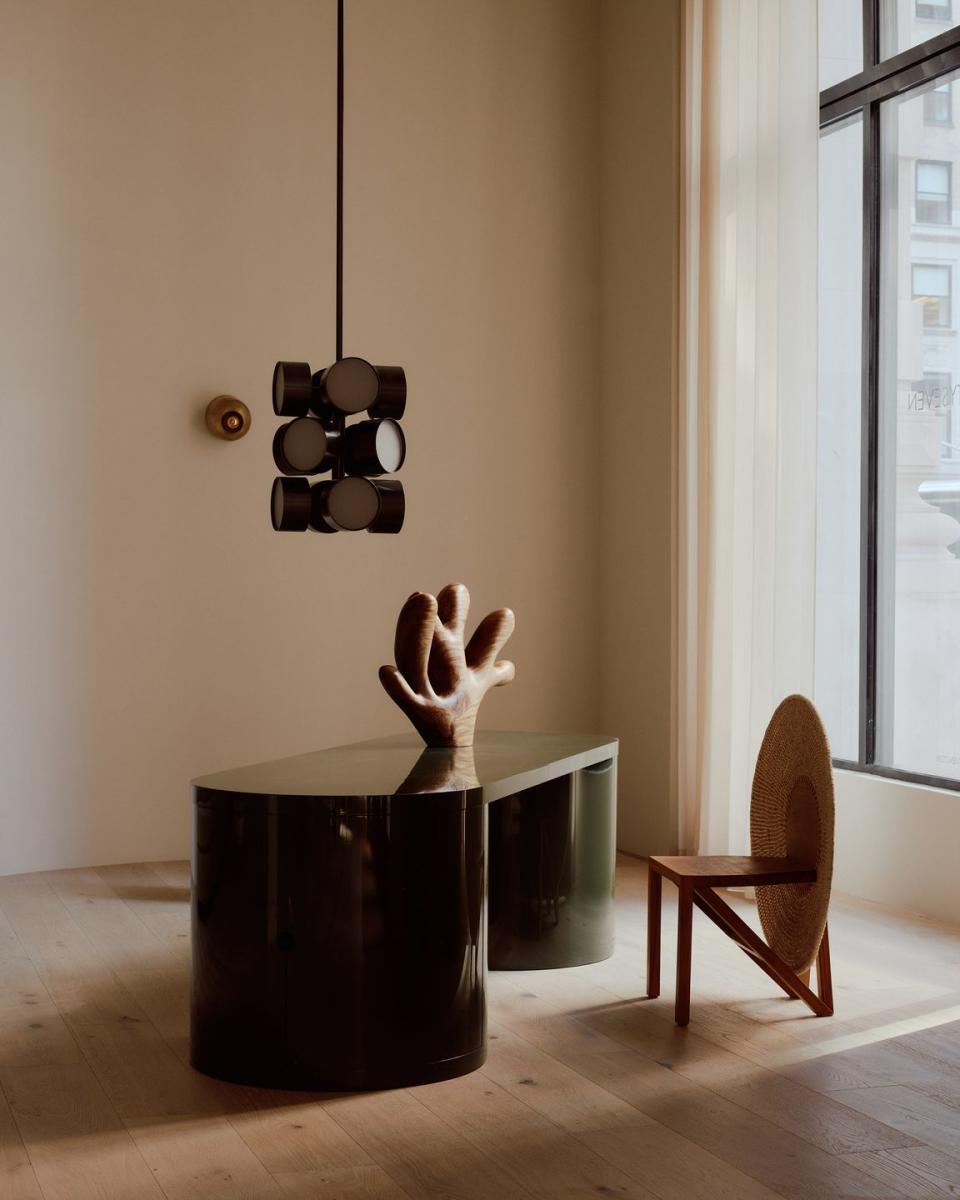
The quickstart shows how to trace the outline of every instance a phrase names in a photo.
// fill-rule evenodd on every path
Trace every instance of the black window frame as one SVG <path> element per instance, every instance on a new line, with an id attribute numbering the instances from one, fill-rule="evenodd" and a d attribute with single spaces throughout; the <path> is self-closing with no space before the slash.
<path id="1" fill-rule="evenodd" d="M 861 377 L 861 498 L 859 740 L 857 760 L 834 758 L 835 767 L 960 792 L 959 780 L 877 764 L 878 621 L 879 617 L 879 495 L 880 427 L 879 397 L 881 217 L 881 104 L 960 68 L 960 25 L 886 58 L 881 57 L 881 27 L 887 8 L 882 0 L 863 0 L 863 70 L 820 91 L 820 130 L 860 116 L 863 130 L 863 249 Z"/>

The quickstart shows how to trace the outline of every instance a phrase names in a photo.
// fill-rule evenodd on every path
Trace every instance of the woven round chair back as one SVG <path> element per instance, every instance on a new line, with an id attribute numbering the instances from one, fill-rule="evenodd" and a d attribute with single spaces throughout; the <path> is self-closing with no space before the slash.
<path id="1" fill-rule="evenodd" d="M 778 706 L 766 730 L 756 763 L 751 802 L 751 854 L 762 857 L 787 857 L 816 867 L 816 883 L 797 885 L 763 885 L 756 888 L 759 917 L 769 946 L 797 973 L 807 971 L 816 957 L 827 919 L 832 880 L 834 840 L 834 800 L 830 751 L 823 726 L 812 703 L 800 695 L 791 695 Z"/>

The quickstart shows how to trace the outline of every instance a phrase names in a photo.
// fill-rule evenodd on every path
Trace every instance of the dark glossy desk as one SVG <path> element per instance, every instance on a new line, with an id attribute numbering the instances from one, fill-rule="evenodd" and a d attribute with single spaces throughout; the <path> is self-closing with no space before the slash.
<path id="1" fill-rule="evenodd" d="M 482 1064 L 486 1051 L 485 974 L 490 968 L 533 969 L 594 962 L 612 953 L 617 741 L 597 736 L 535 733 L 485 733 L 468 750 L 426 750 L 413 734 L 379 739 L 204 776 L 194 781 L 192 1065 L 223 1079 L 264 1086 L 337 1091 L 405 1086 L 464 1074 Z"/>

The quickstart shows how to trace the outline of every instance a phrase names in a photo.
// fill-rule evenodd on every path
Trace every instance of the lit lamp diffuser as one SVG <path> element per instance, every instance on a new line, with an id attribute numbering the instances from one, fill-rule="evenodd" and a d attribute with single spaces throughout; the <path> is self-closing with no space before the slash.
<path id="1" fill-rule="evenodd" d="M 400 481 L 379 478 L 399 470 L 405 457 L 405 439 L 398 421 L 406 406 L 406 383 L 403 368 L 375 366 L 359 358 L 347 357 L 314 374 L 307 363 L 278 362 L 274 370 L 273 403 L 277 415 L 293 418 L 277 430 L 273 442 L 273 458 L 283 477 L 274 481 L 271 506 L 273 527 L 279 531 L 315 531 L 329 533 L 345 530 L 366 530 L 373 533 L 397 533 L 404 520 L 404 492 Z M 329 474 L 333 477 L 311 484 L 307 476 Z M 367 418 L 348 425 L 347 418 L 365 412 Z"/>

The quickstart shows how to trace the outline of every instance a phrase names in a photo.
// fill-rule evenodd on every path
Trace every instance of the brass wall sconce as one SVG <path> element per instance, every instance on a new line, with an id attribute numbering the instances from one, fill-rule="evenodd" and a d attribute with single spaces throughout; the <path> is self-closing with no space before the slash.
<path id="1" fill-rule="evenodd" d="M 248 406 L 234 396 L 220 395 L 211 400 L 205 411 L 205 425 L 212 435 L 224 440 L 233 441 L 245 436 L 251 425 L 251 414 Z"/>

